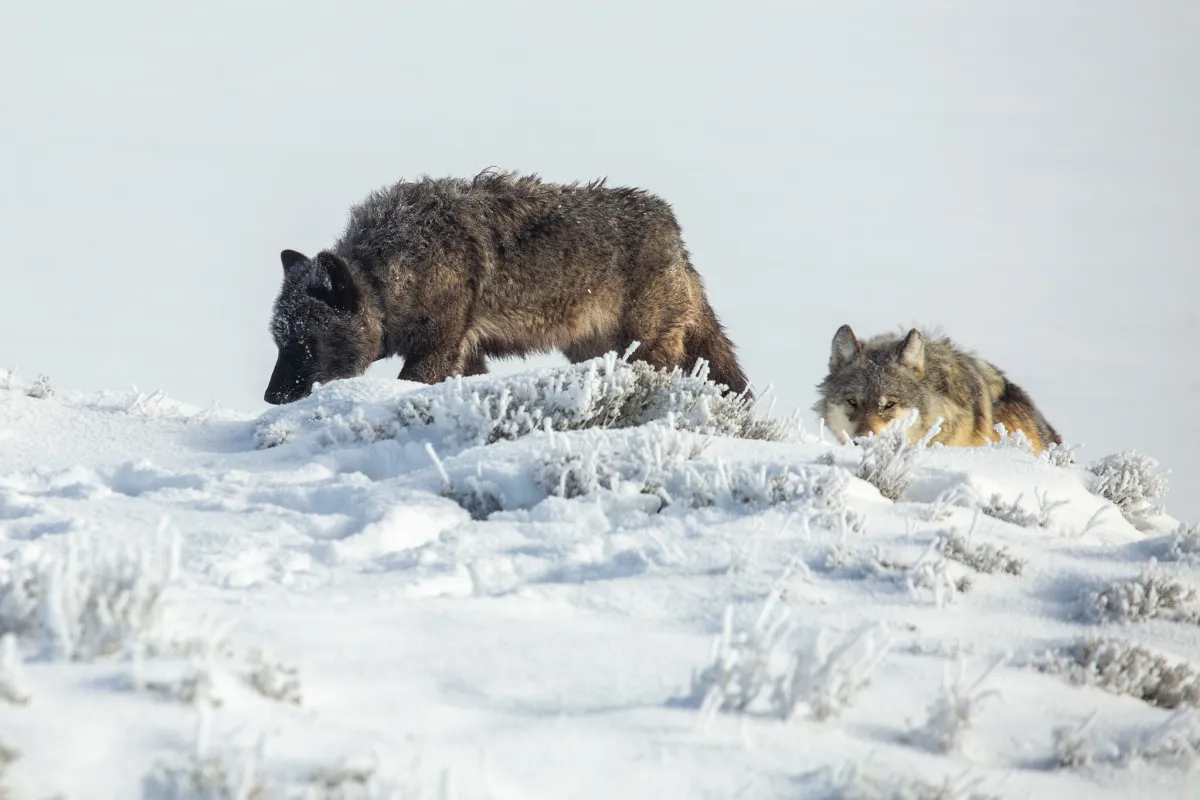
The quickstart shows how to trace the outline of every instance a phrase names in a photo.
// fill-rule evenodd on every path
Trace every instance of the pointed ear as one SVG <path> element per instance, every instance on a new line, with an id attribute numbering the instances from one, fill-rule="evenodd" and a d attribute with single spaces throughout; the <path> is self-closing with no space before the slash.
<path id="1" fill-rule="evenodd" d="M 831 371 L 836 370 L 854 359 L 861 350 L 861 346 L 849 325 L 842 325 L 837 331 L 832 341 L 832 345 L 829 366 Z"/>
<path id="2" fill-rule="evenodd" d="M 900 355 L 900 362 L 920 373 L 924 372 L 925 365 L 923 337 L 916 329 L 911 329 L 901 344 Z"/>
<path id="3" fill-rule="evenodd" d="M 308 261 L 307 257 L 297 251 L 286 249 L 281 252 L 281 260 L 285 274 L 289 272 L 298 265 Z"/>
<path id="4" fill-rule="evenodd" d="M 335 254 L 327 252 L 321 252 L 317 257 L 318 265 L 329 275 L 331 291 L 327 301 L 335 310 L 353 314 L 359 310 L 361 303 L 361 293 L 349 267 L 343 259 Z"/>

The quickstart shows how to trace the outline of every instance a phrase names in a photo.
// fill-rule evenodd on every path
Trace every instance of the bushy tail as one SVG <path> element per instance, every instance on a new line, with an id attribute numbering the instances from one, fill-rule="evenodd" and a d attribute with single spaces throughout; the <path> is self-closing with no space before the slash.
<path id="1" fill-rule="evenodd" d="M 709 366 L 708 379 L 716 383 L 726 385 L 733 394 L 741 393 L 747 389 L 748 381 L 737 359 L 734 346 L 707 300 L 702 298 L 699 320 L 684 334 L 685 369 L 692 369 L 699 358 L 705 359 Z"/>

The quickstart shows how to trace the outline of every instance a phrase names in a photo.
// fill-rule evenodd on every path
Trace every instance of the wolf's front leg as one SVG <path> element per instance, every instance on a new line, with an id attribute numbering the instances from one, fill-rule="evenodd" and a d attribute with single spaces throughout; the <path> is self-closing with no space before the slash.
<path id="1" fill-rule="evenodd" d="M 483 355 L 479 353 L 470 353 L 461 343 L 450 347 L 439 347 L 405 356 L 405 362 L 398 379 L 420 382 L 429 384 L 438 383 L 452 376 L 465 375 L 485 374 L 487 370 Z"/>
<path id="2" fill-rule="evenodd" d="M 477 351 L 470 354 L 466 359 L 462 368 L 458 373 L 465 377 L 470 376 L 488 374 L 489 371 L 483 354 Z"/>
<path id="3" fill-rule="evenodd" d="M 452 354 L 434 353 L 426 354 L 405 356 L 405 362 L 399 375 L 398 379 L 429 384 L 439 383 L 457 372 L 455 363 L 456 359 Z"/>

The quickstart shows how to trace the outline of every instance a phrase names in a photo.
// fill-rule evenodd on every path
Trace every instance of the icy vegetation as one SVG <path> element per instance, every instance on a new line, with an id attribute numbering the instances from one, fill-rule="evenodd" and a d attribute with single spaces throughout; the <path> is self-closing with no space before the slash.
<path id="1" fill-rule="evenodd" d="M 0 792 L 15 798 L 633 798 L 688 797 L 838 798 L 1181 797 L 1196 780 L 1200 730 L 1188 713 L 1200 704 L 1200 551 L 1195 527 L 1166 515 L 1166 487 L 1153 460 L 1121 455 L 1077 467 L 1070 447 L 1036 457 L 1018 435 L 974 450 L 908 442 L 906 420 L 879 435 L 841 444 L 723 394 L 701 374 L 656 371 L 613 355 L 584 364 L 426 386 L 364 378 L 327 384 L 300 402 L 253 416 L 177 404 L 159 392 L 84 394 L 5 372 L 0 390 Z"/>
<path id="2" fill-rule="evenodd" d="M 1162 506 L 1157 502 L 1167 494 L 1168 482 L 1165 474 L 1160 470 L 1157 460 L 1149 456 L 1130 451 L 1123 453 L 1110 455 L 1088 465 L 1088 469 L 1094 476 L 1090 487 L 1093 492 L 1113 502 L 1126 518 L 1136 525 L 1162 512 Z"/>
<path id="3" fill-rule="evenodd" d="M 1040 668 L 1047 672 L 1065 675 L 1073 683 L 1099 686 L 1114 694 L 1125 694 L 1159 707 L 1200 706 L 1200 674 L 1187 662 L 1173 662 L 1138 645 L 1126 641 L 1101 638 L 1079 643 L 1061 653 L 1049 655 L 1041 662 Z"/>
<path id="4" fill-rule="evenodd" d="M 373 442 L 385 439 L 440 441 L 451 447 L 463 448 L 519 438 L 539 431 L 570 431 L 591 428 L 626 428 L 658 420 L 670 420 L 674 427 L 701 433 L 774 440 L 783 439 L 796 424 L 753 417 L 753 399 L 728 395 L 698 372 L 685 375 L 681 370 L 661 370 L 611 354 L 572 366 L 507 377 L 458 378 L 430 387 L 418 385 L 372 386 L 372 395 L 361 395 L 362 384 L 343 382 L 310 398 L 264 415 L 255 435 L 259 447 L 272 447 L 299 437 L 317 446 Z"/>

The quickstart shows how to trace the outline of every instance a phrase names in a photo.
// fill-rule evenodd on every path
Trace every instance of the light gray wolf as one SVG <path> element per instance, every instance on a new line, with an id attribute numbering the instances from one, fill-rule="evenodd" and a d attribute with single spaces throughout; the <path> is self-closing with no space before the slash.
<path id="1" fill-rule="evenodd" d="M 709 304 L 701 277 L 693 267 L 672 208 L 666 201 L 641 189 L 609 187 L 604 182 L 553 184 L 534 176 L 486 169 L 472 179 L 426 177 L 377 190 L 351 209 L 343 235 L 331 248 L 311 258 L 290 249 L 280 253 L 284 273 L 270 327 L 279 355 L 263 399 L 277 405 L 308 395 L 314 383 L 361 375 L 374 361 L 396 355 L 405 357 L 400 378 L 432 384 L 453 376 L 487 373 L 485 359 L 559 350 L 573 363 L 641 343 L 631 357 L 661 368 L 691 368 L 700 357 L 709 363 L 709 378 L 738 394 L 748 387 L 729 337 Z"/>
<path id="2" fill-rule="evenodd" d="M 943 419 L 940 433 L 931 440 L 949 446 L 977 446 L 1000 440 L 993 426 L 1002 422 L 1008 432 L 1023 431 L 1038 453 L 1051 443 L 1062 445 L 1060 437 L 1024 390 L 1007 379 L 1006 374 L 993 364 L 962 349 L 944 335 L 912 329 L 904 336 L 885 334 L 860 342 L 849 325 L 842 325 L 833 336 L 828 375 L 818 386 L 819 399 L 812 409 L 836 435 L 861 436 L 879 432 L 914 409 L 919 412 L 918 423 L 909 429 L 910 441 L 924 436 L 938 416 Z"/>

